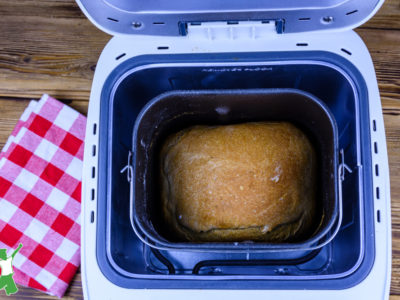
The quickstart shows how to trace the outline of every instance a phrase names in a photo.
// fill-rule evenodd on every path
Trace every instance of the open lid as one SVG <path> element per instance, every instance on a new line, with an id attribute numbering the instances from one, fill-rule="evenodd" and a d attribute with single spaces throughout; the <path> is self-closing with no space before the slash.
<path id="1" fill-rule="evenodd" d="M 281 25 L 281 31 L 285 33 L 291 33 L 324 30 L 343 30 L 352 29 L 362 24 L 372 17 L 385 0 L 250 0 L 162 0 L 76 0 L 79 5 L 88 18 L 100 29 L 112 35 L 127 34 L 137 34 L 171 36 L 186 35 L 187 24 L 194 24 L 209 21 L 226 21 L 235 24 L 240 21 L 264 21 L 277 20 Z"/>

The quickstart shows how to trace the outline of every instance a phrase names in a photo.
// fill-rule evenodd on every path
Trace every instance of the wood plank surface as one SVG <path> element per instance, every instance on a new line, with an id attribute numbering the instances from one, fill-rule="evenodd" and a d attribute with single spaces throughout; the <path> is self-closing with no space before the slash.
<path id="1" fill-rule="evenodd" d="M 34 97 L 38 98 L 44 92 L 61 99 L 88 100 L 94 69 L 99 56 L 103 48 L 110 37 L 93 26 L 82 13 L 76 3 L 72 0 L 0 0 L 0 96 L 29 98 Z"/>
<path id="2" fill-rule="evenodd" d="M 43 93 L 47 93 L 70 105 L 82 113 L 86 113 L 92 79 L 98 57 L 110 37 L 93 26 L 86 18 L 73 0 L 0 0 L 0 149 L 4 144 L 30 99 L 40 97 Z M 356 30 L 367 44 L 375 65 L 382 100 L 390 163 L 392 207 L 393 253 L 393 264 L 390 300 L 400 300 L 400 0 L 387 0 L 376 16 L 360 28 Z M 57 299 L 32 289 L 21 287 L 19 293 L 13 297 L 7 297 L 0 290 L 0 299 Z M 79 271 L 63 299 L 82 299 L 81 277 Z"/>
<path id="3" fill-rule="evenodd" d="M 379 29 L 388 30 L 400 30 L 400 0 L 386 0 L 382 7 L 373 18 L 368 21 L 368 22 L 361 27 L 365 28 Z"/>

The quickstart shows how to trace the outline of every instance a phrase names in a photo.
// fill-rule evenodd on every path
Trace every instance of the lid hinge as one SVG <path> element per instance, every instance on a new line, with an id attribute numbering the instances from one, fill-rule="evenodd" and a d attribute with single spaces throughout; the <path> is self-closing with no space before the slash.
<path id="1" fill-rule="evenodd" d="M 197 39 L 218 40 L 228 40 L 259 39 L 271 37 L 271 36 L 283 33 L 284 25 L 283 20 L 269 20 L 265 21 L 231 21 L 209 22 L 190 22 L 181 24 L 181 33 L 191 38 Z"/>

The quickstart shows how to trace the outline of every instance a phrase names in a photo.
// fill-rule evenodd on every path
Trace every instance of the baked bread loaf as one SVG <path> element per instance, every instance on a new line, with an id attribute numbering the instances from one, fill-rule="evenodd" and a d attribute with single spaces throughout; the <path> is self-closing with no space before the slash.
<path id="1" fill-rule="evenodd" d="M 316 207 L 316 180 L 317 160 L 315 150 L 306 135 L 299 129 L 290 123 L 284 122 L 256 122 L 222 126 L 194 126 L 169 136 L 163 145 L 160 154 L 162 213 L 169 228 L 177 240 L 199 242 L 255 241 L 276 242 L 296 240 L 307 232 L 312 225 Z"/>

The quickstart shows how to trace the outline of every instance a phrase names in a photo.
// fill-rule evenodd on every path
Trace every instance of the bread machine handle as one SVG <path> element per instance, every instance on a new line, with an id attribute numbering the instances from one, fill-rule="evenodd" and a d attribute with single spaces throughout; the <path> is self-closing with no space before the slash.
<path id="1" fill-rule="evenodd" d="M 134 201 L 134 197 L 135 181 L 133 177 L 134 171 L 132 160 L 133 155 L 131 151 L 130 150 L 128 154 L 127 165 L 119 172 L 122 173 L 127 172 L 127 181 L 129 182 L 130 186 L 130 193 L 129 197 L 130 199 L 130 203 L 129 207 L 130 209 L 129 214 L 131 226 L 134 232 L 139 239 L 144 243 L 152 247 L 154 246 L 145 238 L 139 230 L 138 226 L 136 224 L 135 220 L 134 215 L 136 215 Z"/>
<path id="2" fill-rule="evenodd" d="M 125 172 L 127 172 L 127 180 L 130 186 L 130 190 L 129 197 L 130 201 L 129 210 L 130 208 L 129 214 L 130 218 L 131 226 L 133 229 L 138 238 L 143 242 L 144 242 L 143 238 L 138 231 L 136 227 L 134 218 L 135 212 L 134 214 L 135 207 L 133 202 L 134 197 L 133 196 L 134 190 L 134 186 L 133 173 L 134 171 L 132 163 L 132 156 L 133 156 L 131 151 L 129 151 L 128 156 L 127 163 L 124 167 L 120 172 L 121 174 Z"/>

